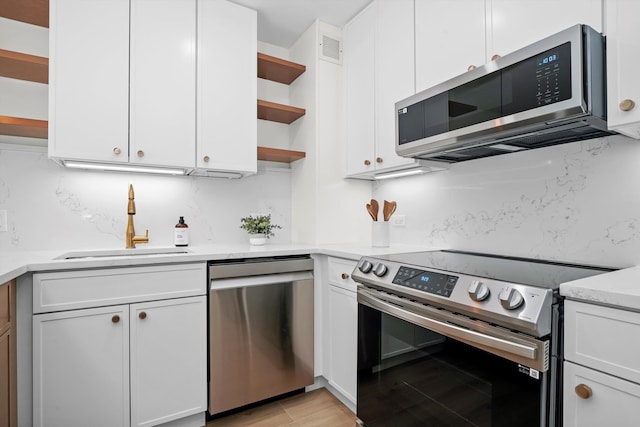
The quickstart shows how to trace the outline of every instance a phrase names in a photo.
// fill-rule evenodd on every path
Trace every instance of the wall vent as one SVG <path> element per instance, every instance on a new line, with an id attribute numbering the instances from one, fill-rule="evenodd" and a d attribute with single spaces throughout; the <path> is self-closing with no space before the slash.
<path id="1" fill-rule="evenodd" d="M 323 34 L 321 37 L 320 49 L 319 54 L 319 58 L 333 63 L 342 64 L 342 44 L 340 39 L 333 37 L 328 36 Z"/>

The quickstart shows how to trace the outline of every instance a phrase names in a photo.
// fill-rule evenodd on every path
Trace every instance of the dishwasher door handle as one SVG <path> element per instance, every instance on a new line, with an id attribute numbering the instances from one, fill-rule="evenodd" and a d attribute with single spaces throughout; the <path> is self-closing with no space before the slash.
<path id="1" fill-rule="evenodd" d="M 313 280 L 313 275 L 311 271 L 303 271 L 301 272 L 282 273 L 263 275 L 232 278 L 218 279 L 212 279 L 210 282 L 210 291 L 236 288 L 267 285 L 274 284 L 295 282 L 305 280 Z"/>

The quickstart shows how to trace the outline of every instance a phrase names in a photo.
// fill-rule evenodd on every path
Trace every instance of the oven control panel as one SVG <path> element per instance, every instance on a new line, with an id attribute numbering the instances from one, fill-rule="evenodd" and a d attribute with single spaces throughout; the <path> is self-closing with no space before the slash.
<path id="1" fill-rule="evenodd" d="M 414 268 L 405 266 L 400 266 L 392 282 L 398 285 L 449 298 L 453 291 L 456 285 L 458 280 L 457 276 L 443 274 Z"/>
<path id="2" fill-rule="evenodd" d="M 353 280 L 366 286 L 371 286 L 389 293 L 487 321 L 511 328 L 542 336 L 550 332 L 550 313 L 552 301 L 552 290 L 459 273 L 443 269 L 427 268 L 420 265 L 408 264 L 379 258 L 363 257 L 352 274 Z"/>

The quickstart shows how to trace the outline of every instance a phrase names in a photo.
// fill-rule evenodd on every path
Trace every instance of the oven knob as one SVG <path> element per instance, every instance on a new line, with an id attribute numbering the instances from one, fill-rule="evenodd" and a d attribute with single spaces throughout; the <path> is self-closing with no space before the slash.
<path id="1" fill-rule="evenodd" d="M 373 268 L 373 272 L 376 276 L 380 277 L 384 276 L 387 272 L 387 268 L 384 264 L 380 263 L 377 263 Z"/>
<path id="2" fill-rule="evenodd" d="M 366 274 L 370 272 L 371 271 L 373 266 L 372 263 L 366 260 L 359 265 L 359 269 L 362 273 Z"/>
<path id="3" fill-rule="evenodd" d="M 477 301 L 482 301 L 488 298 L 490 294 L 490 291 L 487 285 L 482 283 L 478 280 L 474 280 L 469 287 L 468 292 L 472 300 Z"/>
<path id="4" fill-rule="evenodd" d="M 508 310 L 513 310 L 518 308 L 524 303 L 524 299 L 521 293 L 515 289 L 511 288 L 507 288 L 500 291 L 499 299 L 503 307 Z"/>

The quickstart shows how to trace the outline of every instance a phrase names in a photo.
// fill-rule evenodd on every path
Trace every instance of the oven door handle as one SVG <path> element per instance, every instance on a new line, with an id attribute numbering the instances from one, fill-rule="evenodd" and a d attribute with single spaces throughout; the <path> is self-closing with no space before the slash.
<path id="1" fill-rule="evenodd" d="M 380 300 L 361 288 L 358 292 L 358 302 L 369 306 L 380 311 L 421 326 L 451 338 L 486 348 L 495 349 L 528 359 L 537 360 L 537 348 L 533 345 L 518 343 L 501 338 L 488 335 L 464 328 L 448 323 L 425 317 L 407 310 L 399 306 Z"/>

